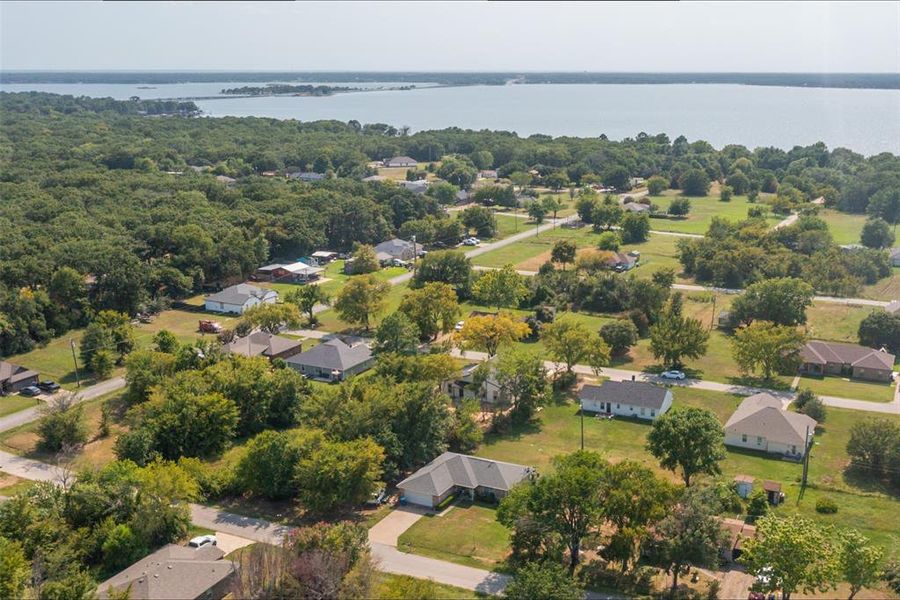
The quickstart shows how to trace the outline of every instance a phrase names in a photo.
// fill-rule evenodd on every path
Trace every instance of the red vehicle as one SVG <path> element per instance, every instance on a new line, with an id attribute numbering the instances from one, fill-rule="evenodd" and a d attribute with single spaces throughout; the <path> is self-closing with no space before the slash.
<path id="1" fill-rule="evenodd" d="M 202 333 L 212 333 L 217 334 L 222 332 L 222 326 L 218 322 L 209 320 L 199 320 L 199 331 Z"/>

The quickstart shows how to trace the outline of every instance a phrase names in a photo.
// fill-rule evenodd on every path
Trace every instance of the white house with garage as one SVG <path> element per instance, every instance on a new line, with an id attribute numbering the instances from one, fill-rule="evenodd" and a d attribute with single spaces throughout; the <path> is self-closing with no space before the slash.
<path id="1" fill-rule="evenodd" d="M 607 380 L 600 385 L 586 384 L 579 393 L 579 400 L 584 411 L 596 413 L 626 417 L 633 417 L 652 421 L 669 410 L 673 402 L 673 396 L 670 390 L 646 382 L 628 381 L 619 382 Z"/>
<path id="2" fill-rule="evenodd" d="M 224 289 L 219 292 L 206 297 L 204 305 L 206 311 L 223 313 L 242 314 L 248 309 L 261 304 L 273 304 L 277 301 L 278 295 L 274 290 L 265 289 L 242 283 Z"/>

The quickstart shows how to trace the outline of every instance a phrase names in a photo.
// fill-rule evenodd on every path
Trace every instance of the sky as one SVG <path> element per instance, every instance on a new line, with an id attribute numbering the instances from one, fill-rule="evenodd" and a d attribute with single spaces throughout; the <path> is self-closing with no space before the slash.
<path id="1" fill-rule="evenodd" d="M 561 71 L 900 72 L 900 2 L 600 2 L 596 3 L 504 2 L 93 2 L 5 2 L 0 3 L 0 70 L 87 70 L 496 71 Z"/>

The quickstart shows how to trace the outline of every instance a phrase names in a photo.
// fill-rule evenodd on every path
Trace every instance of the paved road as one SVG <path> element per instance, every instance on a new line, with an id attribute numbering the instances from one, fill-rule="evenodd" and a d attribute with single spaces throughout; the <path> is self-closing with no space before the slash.
<path id="1" fill-rule="evenodd" d="M 382 543 L 371 543 L 372 553 L 378 564 L 377 568 L 384 572 L 421 578 L 432 579 L 437 582 L 487 594 L 499 594 L 505 589 L 511 579 L 509 575 L 501 574 L 416 555 L 401 552 L 396 548 Z"/>
<path id="2" fill-rule="evenodd" d="M 123 377 L 115 377 L 108 380 L 103 381 L 75 392 L 75 398 L 77 402 L 87 401 L 124 388 L 126 384 Z M 0 433 L 34 421 L 40 418 L 43 404 L 11 414 L 4 417 L 0 418 Z"/>
<path id="3" fill-rule="evenodd" d="M 793 213 L 774 226 L 773 229 L 777 229 L 785 227 L 792 225 L 797 221 L 799 217 L 799 213 Z"/>

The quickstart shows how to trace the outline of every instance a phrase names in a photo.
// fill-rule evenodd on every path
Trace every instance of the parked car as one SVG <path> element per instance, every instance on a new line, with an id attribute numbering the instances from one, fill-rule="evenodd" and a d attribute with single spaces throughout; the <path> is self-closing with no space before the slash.
<path id="1" fill-rule="evenodd" d="M 190 547 L 199 548 L 209 545 L 216 546 L 218 541 L 214 535 L 204 535 L 202 536 L 198 536 L 191 539 L 188 544 Z"/>
<path id="2" fill-rule="evenodd" d="M 463 240 L 463 245 L 468 246 L 476 246 L 480 244 L 480 240 L 479 239 L 474 237 L 470 237 Z"/>
<path id="3" fill-rule="evenodd" d="M 660 376 L 665 379 L 678 380 L 683 380 L 687 377 L 684 372 L 677 370 L 669 370 L 669 371 L 662 372 Z"/>
<path id="4" fill-rule="evenodd" d="M 37 384 L 37 387 L 43 391 L 49 393 L 55 393 L 60 389 L 60 385 L 55 382 L 51 380 L 46 380 Z"/>
<path id="5" fill-rule="evenodd" d="M 463 330 L 462 329 L 464 325 L 464 321 L 460 321 L 458 322 L 457 322 L 454 328 L 457 331 Z"/>
<path id="6" fill-rule="evenodd" d="M 36 386 L 29 386 L 20 390 L 20 394 L 24 396 L 33 397 L 39 396 L 42 392 L 42 390 Z"/>

